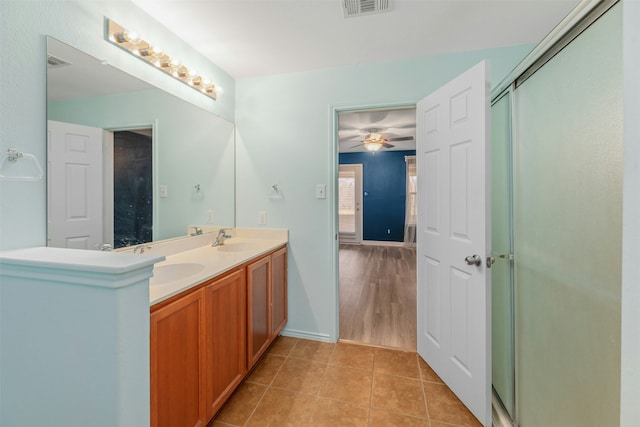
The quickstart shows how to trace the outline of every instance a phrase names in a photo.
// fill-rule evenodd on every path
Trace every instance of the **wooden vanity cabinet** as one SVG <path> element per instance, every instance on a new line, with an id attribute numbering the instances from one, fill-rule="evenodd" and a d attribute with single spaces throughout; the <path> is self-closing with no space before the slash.
<path id="1" fill-rule="evenodd" d="M 286 323 L 287 318 L 286 257 L 287 249 L 282 248 L 252 263 L 247 266 L 248 322 L 248 360 L 250 368 L 256 363 L 269 346 Z"/>
<path id="2" fill-rule="evenodd" d="M 285 324 L 287 319 L 286 280 L 286 246 L 271 253 L 151 307 L 150 330 L 151 427 L 174 427 L 179 426 L 204 427 L 221 407 L 272 342 Z"/>
<path id="3" fill-rule="evenodd" d="M 205 366 L 204 359 L 206 342 L 204 333 L 205 319 L 205 305 L 204 290 L 200 289 L 170 303 L 151 313 L 150 320 L 150 346 L 151 427 L 200 426 L 204 427 L 207 423 L 203 383 L 201 379 L 205 377 Z"/>
<path id="4" fill-rule="evenodd" d="M 242 268 L 211 281 L 151 313 L 151 425 L 155 427 L 168 426 L 205 426 L 240 383 L 247 372 L 246 353 L 246 291 L 245 270 Z"/>
<path id="5" fill-rule="evenodd" d="M 207 419 L 212 418 L 240 383 L 247 372 L 246 354 L 246 339 L 247 335 L 246 320 L 246 306 L 245 269 L 240 269 L 208 284 L 205 288 L 206 323 L 205 327 L 206 337 L 206 353 L 207 375 L 205 387 L 206 393 Z"/>
<path id="6" fill-rule="evenodd" d="M 271 284 L 270 307 L 271 306 L 269 335 L 271 340 L 275 339 L 287 322 L 287 250 L 286 247 L 278 250 L 271 255 Z"/>
<path id="7" fill-rule="evenodd" d="M 269 337 L 269 312 L 270 262 L 270 256 L 265 257 L 252 263 L 247 266 L 248 329 L 248 358 L 249 368 L 255 364 L 270 344 Z"/>

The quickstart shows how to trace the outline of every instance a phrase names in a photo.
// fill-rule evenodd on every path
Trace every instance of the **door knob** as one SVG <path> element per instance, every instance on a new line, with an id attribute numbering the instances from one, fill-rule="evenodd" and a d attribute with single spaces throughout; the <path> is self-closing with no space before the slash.
<path id="1" fill-rule="evenodd" d="M 465 261 L 467 265 L 471 265 L 480 266 L 482 263 L 481 257 L 479 255 L 475 254 L 471 256 L 467 256 L 465 259 Z"/>

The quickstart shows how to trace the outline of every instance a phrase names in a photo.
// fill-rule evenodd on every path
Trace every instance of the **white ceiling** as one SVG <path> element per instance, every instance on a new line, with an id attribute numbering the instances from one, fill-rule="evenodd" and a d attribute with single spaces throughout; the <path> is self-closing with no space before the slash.
<path id="1" fill-rule="evenodd" d="M 47 69 L 47 98 L 48 102 L 78 98 L 128 92 L 148 89 L 152 90 L 153 86 L 103 62 L 53 38 L 47 38 L 47 54 L 63 60 L 69 64 Z"/>
<path id="2" fill-rule="evenodd" d="M 339 149 L 340 153 L 367 151 L 362 144 L 367 134 L 374 132 L 383 134 L 384 138 L 391 139 L 401 137 L 413 137 L 413 140 L 403 141 L 389 141 L 393 148 L 382 148 L 383 151 L 406 150 L 415 150 L 415 141 L 416 121 L 415 108 L 373 110 L 348 112 L 340 112 L 338 119 L 338 129 Z"/>
<path id="3" fill-rule="evenodd" d="M 579 0 L 397 0 L 391 12 L 347 18 L 343 17 L 341 0 L 132 0 L 141 8 L 235 78 L 303 71 L 315 69 L 351 66 L 431 55 L 538 42 L 578 4 Z"/>

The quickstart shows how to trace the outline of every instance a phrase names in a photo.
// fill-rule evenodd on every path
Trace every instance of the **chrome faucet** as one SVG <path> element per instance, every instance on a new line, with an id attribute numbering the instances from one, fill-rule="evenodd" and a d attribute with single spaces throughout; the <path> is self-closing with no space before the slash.
<path id="1" fill-rule="evenodd" d="M 146 249 L 150 249 L 152 247 L 143 245 L 139 245 L 134 248 L 133 253 L 135 254 L 139 253 L 142 254 L 144 253 Z"/>
<path id="2" fill-rule="evenodd" d="M 227 235 L 224 229 L 220 229 L 217 236 L 215 241 L 213 242 L 211 246 L 215 247 L 216 246 L 220 246 L 224 245 L 225 239 L 232 237 L 231 235 Z"/>
<path id="3" fill-rule="evenodd" d="M 194 232 L 189 235 L 193 236 L 202 235 L 203 233 L 203 232 L 202 228 L 195 226 L 194 227 Z"/>
<path id="4" fill-rule="evenodd" d="M 107 243 L 103 243 L 99 245 L 98 246 L 99 250 L 102 251 L 111 251 L 113 250 L 113 246 L 111 244 Z"/>

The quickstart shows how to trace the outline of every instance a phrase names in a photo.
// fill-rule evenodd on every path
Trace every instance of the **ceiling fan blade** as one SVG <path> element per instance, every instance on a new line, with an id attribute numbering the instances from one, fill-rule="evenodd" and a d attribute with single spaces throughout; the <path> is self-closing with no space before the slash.
<path id="1" fill-rule="evenodd" d="M 366 144 L 363 143 L 359 144 L 349 147 L 349 149 L 350 149 L 361 146 L 365 145 Z"/>
<path id="2" fill-rule="evenodd" d="M 389 148 L 393 148 L 394 146 L 394 145 L 386 143 L 382 143 L 382 145 L 381 143 L 382 147 L 389 149 Z"/>
<path id="3" fill-rule="evenodd" d="M 349 137 L 345 138 L 341 138 L 339 139 L 339 143 L 347 143 L 362 142 L 362 138 L 352 137 Z"/>
<path id="4" fill-rule="evenodd" d="M 414 138 L 413 136 L 409 136 L 407 137 L 387 138 L 384 140 L 389 141 L 406 141 L 413 140 Z"/>

